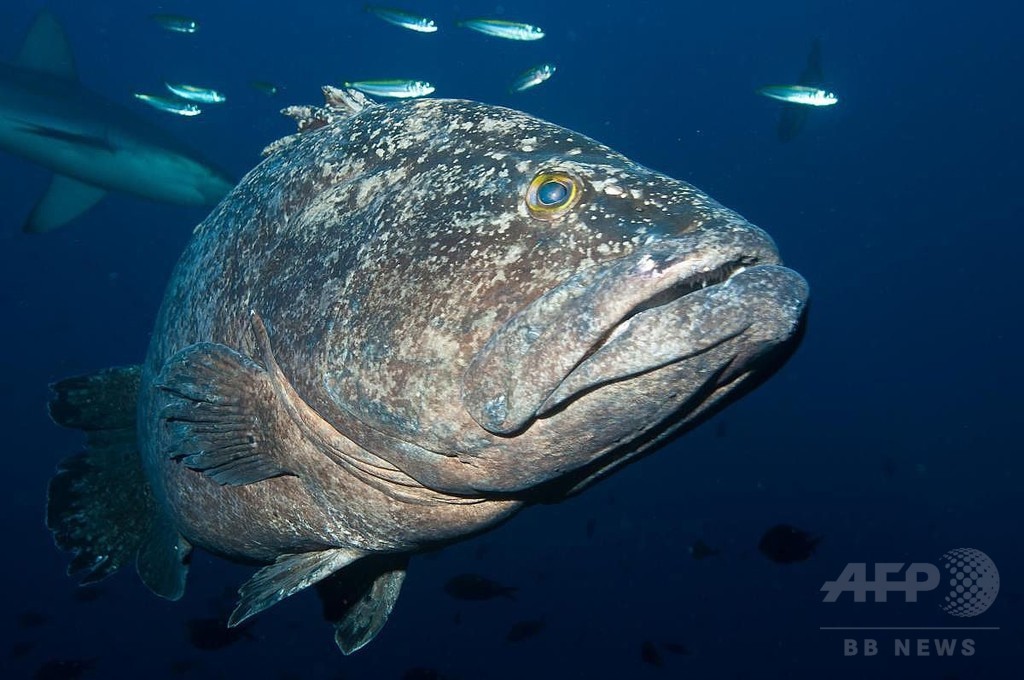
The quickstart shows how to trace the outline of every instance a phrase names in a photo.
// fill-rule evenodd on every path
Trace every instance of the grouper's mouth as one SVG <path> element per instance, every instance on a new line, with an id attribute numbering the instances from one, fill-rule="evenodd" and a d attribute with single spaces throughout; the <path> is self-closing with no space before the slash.
<path id="1" fill-rule="evenodd" d="M 737 371 L 759 351 L 782 342 L 795 333 L 808 295 L 806 283 L 798 274 L 781 266 L 775 245 L 763 231 L 738 220 L 656 242 L 620 259 L 577 273 L 527 306 L 502 325 L 473 359 L 463 379 L 463 405 L 480 426 L 497 435 L 512 435 L 592 389 L 696 358 L 725 343 L 735 343 L 732 369 Z"/>

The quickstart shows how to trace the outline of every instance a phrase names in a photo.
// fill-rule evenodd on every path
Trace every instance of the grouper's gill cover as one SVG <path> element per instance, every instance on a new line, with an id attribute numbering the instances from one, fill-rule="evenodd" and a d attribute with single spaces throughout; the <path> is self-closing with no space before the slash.
<path id="1" fill-rule="evenodd" d="M 154 529 L 132 527 L 130 545 L 138 545 L 140 575 L 158 594 L 181 595 L 188 548 L 195 544 L 230 558 L 268 563 L 243 588 L 233 624 L 314 583 L 324 600 L 356 603 L 334 616 L 336 642 L 348 653 L 368 642 L 382 626 L 398 595 L 408 554 L 486 529 L 533 500 L 556 500 L 652 448 L 765 378 L 795 344 L 808 292 L 802 277 L 781 265 L 774 244 L 764 233 L 691 186 L 639 166 L 591 139 L 516 111 L 465 101 L 425 99 L 383 107 L 357 93 L 326 88 L 327 107 L 293 107 L 301 133 L 280 141 L 198 229 L 175 272 L 158 319 L 139 387 L 138 444 Z M 92 514 L 117 515 L 88 496 L 89 483 L 78 465 L 66 467 L 52 486 L 50 522 L 61 544 L 88 557 L 126 532 L 80 521 Z M 58 387 L 58 417 L 86 397 Z M 75 383 L 102 393 L 103 379 Z M 83 419 L 63 417 L 60 422 L 81 428 Z"/>

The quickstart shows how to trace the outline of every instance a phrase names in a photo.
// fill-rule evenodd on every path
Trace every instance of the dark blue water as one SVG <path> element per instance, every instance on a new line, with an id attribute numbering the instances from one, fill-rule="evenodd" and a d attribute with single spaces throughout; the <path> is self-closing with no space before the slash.
<path id="1" fill-rule="evenodd" d="M 449 678 L 797 677 L 1019 678 L 1024 562 L 1022 547 L 1022 312 L 1018 267 L 1024 247 L 1021 12 L 1007 3 L 950 1 L 596 2 L 407 3 L 443 24 L 434 36 L 402 31 L 363 14 L 361 2 L 146 3 L 6 0 L 0 7 L 0 58 L 11 59 L 34 14 L 46 4 L 68 31 L 83 83 L 161 125 L 238 176 L 258 162 L 261 147 L 292 130 L 276 110 L 290 103 L 317 103 L 321 84 L 380 77 L 419 77 L 437 84 L 437 94 L 513 106 L 599 139 L 655 170 L 692 182 L 773 234 L 787 262 L 810 280 L 813 298 L 807 337 L 791 362 L 760 389 L 671 446 L 565 504 L 529 510 L 498 530 L 413 563 L 397 608 L 378 639 L 351 658 L 337 652 L 313 594 L 301 593 L 258 617 L 247 638 L 219 651 L 196 650 L 187 639 L 186 620 L 211 615 L 252 570 L 197 554 L 184 601 L 172 604 L 151 596 L 128 569 L 103 583 L 97 599 L 82 602 L 44 525 L 44 490 L 58 460 L 81 447 L 81 437 L 51 425 L 45 411 L 49 382 L 65 376 L 141 361 L 168 274 L 203 212 L 112 194 L 76 223 L 47 235 L 22 234 L 21 226 L 49 178 L 48 170 L 0 153 L 0 389 L 3 395 L 3 537 L 0 675 L 29 678 L 48 661 L 89 659 L 88 678 L 396 678 L 419 666 Z M 887 603 L 822 602 L 820 587 L 854 562 L 936 562 L 947 549 L 982 549 L 999 568 L 999 596 L 984 615 L 958 619 L 939 610 L 943 586 L 908 605 L 898 593 Z M 822 41 L 825 76 L 841 103 L 812 112 L 800 136 L 785 145 L 775 135 L 779 105 L 753 93 L 761 85 L 795 80 L 814 37 Z M 230 100 L 192 120 L 145 109 L 130 93 L 156 90 L 164 78 L 216 84 Z M 784 521 L 823 538 L 811 559 L 791 565 L 772 562 L 756 549 L 763 531 Z M 456 29 L 454 19 L 489 14 L 541 24 L 549 35 L 537 44 L 508 43 Z M 519 587 L 516 601 L 457 602 L 441 590 L 446 579 L 467 570 Z M 520 71 L 545 60 L 559 66 L 551 82 L 514 97 L 505 87 Z M 204 24 L 195 36 L 165 33 L 147 18 L 154 10 L 191 14 Z M 952 655 L 894 656 L 896 639 L 957 640 Z M 825 631 L 828 626 L 985 627 L 999 630 Z M 539 636 L 520 642 L 505 641 L 511 625 L 526 618 L 546 621 Z M 877 656 L 844 656 L 844 639 L 878 641 Z M 283 92 L 271 99 L 247 85 L 253 78 L 277 82 Z M 695 561 L 688 549 L 699 538 L 722 554 Z M 641 658 L 644 642 L 658 648 L 661 666 Z"/>

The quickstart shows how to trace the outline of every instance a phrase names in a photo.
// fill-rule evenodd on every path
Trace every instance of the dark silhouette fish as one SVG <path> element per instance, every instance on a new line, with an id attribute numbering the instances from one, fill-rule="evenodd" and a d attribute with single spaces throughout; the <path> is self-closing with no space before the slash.
<path id="1" fill-rule="evenodd" d="M 325 107 L 291 107 L 301 132 L 278 142 L 195 231 L 170 281 L 143 366 L 117 368 L 58 382 L 49 412 L 58 423 L 86 431 L 88 451 L 65 460 L 49 486 L 47 521 L 58 545 L 73 552 L 70 569 L 92 583 L 131 563 L 149 588 L 169 600 L 182 597 L 192 547 L 260 567 L 244 586 L 228 625 L 234 626 L 299 591 L 329 579 L 351 580 L 347 587 L 321 586 L 339 648 L 349 654 L 375 637 L 397 601 L 410 556 L 480 533 L 531 504 L 561 500 L 670 440 L 764 380 L 796 346 L 808 292 L 804 279 L 782 265 L 775 245 L 764 232 L 690 185 L 649 170 L 583 135 L 506 108 L 459 100 L 424 99 L 380 106 L 355 92 L 327 88 Z"/>
<path id="2" fill-rule="evenodd" d="M 793 140 L 804 127 L 809 111 L 808 107 L 798 104 L 782 103 L 777 130 L 780 141 L 785 142 Z M 820 88 L 824 86 L 824 76 L 821 63 L 821 47 L 820 40 L 814 39 L 808 57 L 806 65 L 797 81 L 797 85 Z"/>
<path id="3" fill-rule="evenodd" d="M 30 610 L 26 610 L 18 614 L 17 619 L 18 626 L 22 628 L 31 628 L 40 627 L 49 623 L 49 617 L 39 612 Z"/>
<path id="4" fill-rule="evenodd" d="M 28 656 L 35 647 L 37 643 L 34 641 L 27 641 L 23 640 L 12 644 L 9 651 L 8 658 L 12 660 L 18 660 Z"/>
<path id="5" fill-rule="evenodd" d="M 84 676 L 95 668 L 97 664 L 97 659 L 63 659 L 59 660 L 49 660 L 40 665 L 32 676 L 33 680 L 76 680 Z"/>
<path id="6" fill-rule="evenodd" d="M 427 667 L 413 667 L 406 670 L 402 676 L 402 680 L 446 680 L 447 676 L 435 669 Z"/>
<path id="7" fill-rule="evenodd" d="M 677 655 L 689 655 L 691 652 L 689 648 L 683 643 L 671 642 L 662 642 L 661 645 L 663 649 Z"/>
<path id="8" fill-rule="evenodd" d="M 804 561 L 811 557 L 822 537 L 815 537 L 804 531 L 787 524 L 779 524 L 771 528 L 764 533 L 758 545 L 758 550 L 772 561 L 785 564 Z"/>
<path id="9" fill-rule="evenodd" d="M 195 661 L 190 659 L 177 659 L 170 662 L 168 666 L 168 671 L 172 676 L 179 677 L 190 674 L 198 668 L 199 668 L 199 664 Z"/>
<path id="10" fill-rule="evenodd" d="M 713 548 L 707 544 L 701 539 L 697 539 L 689 548 L 689 552 L 692 558 L 696 560 L 702 560 L 713 556 L 721 555 L 721 550 Z"/>
<path id="11" fill-rule="evenodd" d="M 76 589 L 73 594 L 74 600 L 81 603 L 88 603 L 93 602 L 99 599 L 105 594 L 105 590 L 103 588 L 94 586 L 83 586 Z"/>
<path id="12" fill-rule="evenodd" d="M 499 598 L 515 599 L 516 587 L 506 586 L 477 574 L 467 573 L 452 577 L 444 586 L 444 591 L 454 599 L 477 601 Z"/>
<path id="13" fill-rule="evenodd" d="M 513 624 L 507 633 L 505 639 L 509 642 L 517 642 L 529 639 L 538 635 L 545 628 L 545 621 L 541 619 L 519 621 Z"/>
<path id="14" fill-rule="evenodd" d="M 641 660 L 645 663 L 657 667 L 663 667 L 664 663 L 660 653 L 654 643 L 649 641 L 646 641 L 642 643 L 640 651 Z"/>
<path id="15" fill-rule="evenodd" d="M 220 617 L 203 617 L 190 619 L 186 623 L 186 627 L 188 638 L 193 647 L 205 651 L 217 651 L 232 645 L 243 639 L 254 639 L 249 631 L 250 626 L 245 624 L 235 627 L 228 627 L 226 618 Z"/>

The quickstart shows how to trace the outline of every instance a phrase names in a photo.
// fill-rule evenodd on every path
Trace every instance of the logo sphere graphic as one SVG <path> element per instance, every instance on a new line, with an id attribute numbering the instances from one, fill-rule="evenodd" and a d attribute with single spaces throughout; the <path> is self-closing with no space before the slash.
<path id="1" fill-rule="evenodd" d="M 982 551 L 969 548 L 958 548 L 946 552 L 939 561 L 949 575 L 950 590 L 940 607 L 946 612 L 956 617 L 973 617 L 985 612 L 995 600 L 999 590 L 999 573 L 993 561 Z"/>

